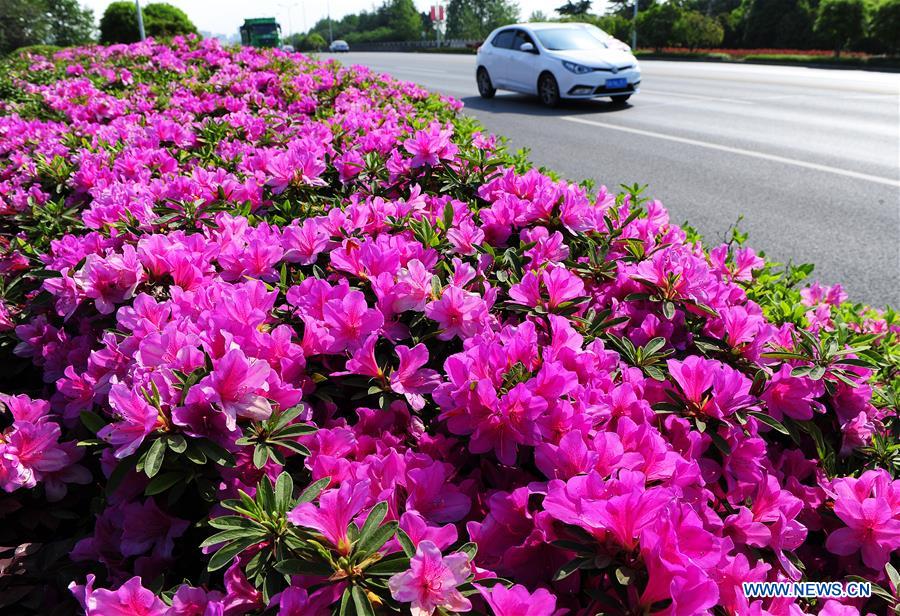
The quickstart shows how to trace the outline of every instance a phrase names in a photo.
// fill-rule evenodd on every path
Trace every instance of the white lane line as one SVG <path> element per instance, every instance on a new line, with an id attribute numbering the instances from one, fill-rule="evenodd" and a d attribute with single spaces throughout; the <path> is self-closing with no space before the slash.
<path id="1" fill-rule="evenodd" d="M 645 94 L 663 96 L 670 96 L 719 102 L 725 102 L 737 104 L 753 105 L 754 104 L 751 100 L 742 99 L 719 97 L 714 97 L 667 91 L 662 91 L 654 89 L 648 90 L 644 88 L 641 88 L 640 93 Z"/>
<path id="2" fill-rule="evenodd" d="M 900 180 L 866 174 L 820 164 L 769 154 L 671 135 L 613 124 L 593 121 L 575 117 L 561 117 L 562 120 L 614 130 L 706 148 L 805 168 L 863 180 L 895 187 L 900 187 Z"/>

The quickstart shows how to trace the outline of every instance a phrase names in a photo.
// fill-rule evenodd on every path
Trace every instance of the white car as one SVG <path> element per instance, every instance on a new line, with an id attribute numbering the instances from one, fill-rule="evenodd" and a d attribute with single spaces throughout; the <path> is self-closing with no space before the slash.
<path id="1" fill-rule="evenodd" d="M 350 52 L 349 44 L 344 40 L 339 39 L 332 42 L 329 47 L 329 51 L 334 52 Z"/>
<path id="2" fill-rule="evenodd" d="M 500 89 L 538 95 L 544 104 L 555 107 L 561 99 L 583 99 L 599 97 L 610 97 L 614 103 L 623 104 L 633 94 L 638 92 L 641 76 L 639 64 L 628 46 L 592 25 L 580 23 L 527 23 L 501 27 L 493 31 L 478 50 L 476 66 L 476 80 L 480 96 L 490 98 Z"/>

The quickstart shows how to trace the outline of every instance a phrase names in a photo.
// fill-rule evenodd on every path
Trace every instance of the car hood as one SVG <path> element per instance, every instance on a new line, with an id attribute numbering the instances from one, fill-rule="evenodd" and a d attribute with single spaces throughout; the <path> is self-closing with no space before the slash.
<path id="1" fill-rule="evenodd" d="M 561 60 L 565 60 L 577 63 L 593 68 L 616 67 L 621 67 L 630 64 L 636 64 L 636 60 L 632 53 L 611 49 L 603 50 L 577 50 L 555 51 L 549 52 L 552 56 Z"/>

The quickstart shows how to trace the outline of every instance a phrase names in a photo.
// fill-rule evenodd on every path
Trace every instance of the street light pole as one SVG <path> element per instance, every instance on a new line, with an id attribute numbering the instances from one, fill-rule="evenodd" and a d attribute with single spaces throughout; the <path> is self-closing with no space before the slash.
<path id="1" fill-rule="evenodd" d="M 281 4 L 280 7 L 287 10 L 288 24 L 288 32 L 287 39 L 293 34 L 292 21 L 291 11 L 295 4 Z"/>
<path id="2" fill-rule="evenodd" d="M 333 43 L 333 33 L 332 22 L 330 14 L 330 0 L 327 3 L 327 15 L 329 26 L 329 44 Z"/>
<path id="3" fill-rule="evenodd" d="M 633 20 L 632 37 L 631 46 L 633 51 L 637 52 L 637 28 L 638 8 L 639 0 L 634 0 L 633 15 Z"/>
<path id="4" fill-rule="evenodd" d="M 136 10 L 137 14 L 137 18 L 140 40 L 144 41 L 146 37 L 142 15 L 142 12 L 140 4 L 140 0 L 135 0 Z"/>

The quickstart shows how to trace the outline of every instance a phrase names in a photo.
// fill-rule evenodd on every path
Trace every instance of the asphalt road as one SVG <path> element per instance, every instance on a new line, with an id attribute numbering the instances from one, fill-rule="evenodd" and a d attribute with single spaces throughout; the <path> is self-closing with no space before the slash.
<path id="1" fill-rule="evenodd" d="M 534 98 L 500 91 L 493 100 L 479 99 L 474 79 L 475 56 L 389 53 L 351 53 L 338 56 L 341 62 L 364 65 L 462 100 L 468 113 L 480 120 L 490 132 L 507 137 L 512 147 L 530 147 L 532 160 L 576 181 L 590 177 L 614 190 L 621 184 L 648 184 L 647 194 L 664 202 L 676 223 L 687 221 L 702 233 L 710 245 L 719 241 L 741 214 L 741 228 L 750 233 L 750 244 L 773 260 L 815 263 L 814 277 L 828 284 L 840 282 L 854 300 L 900 307 L 900 74 L 795 67 L 642 60 L 642 90 L 623 108 L 615 108 L 604 99 L 571 102 L 549 111 Z"/>

